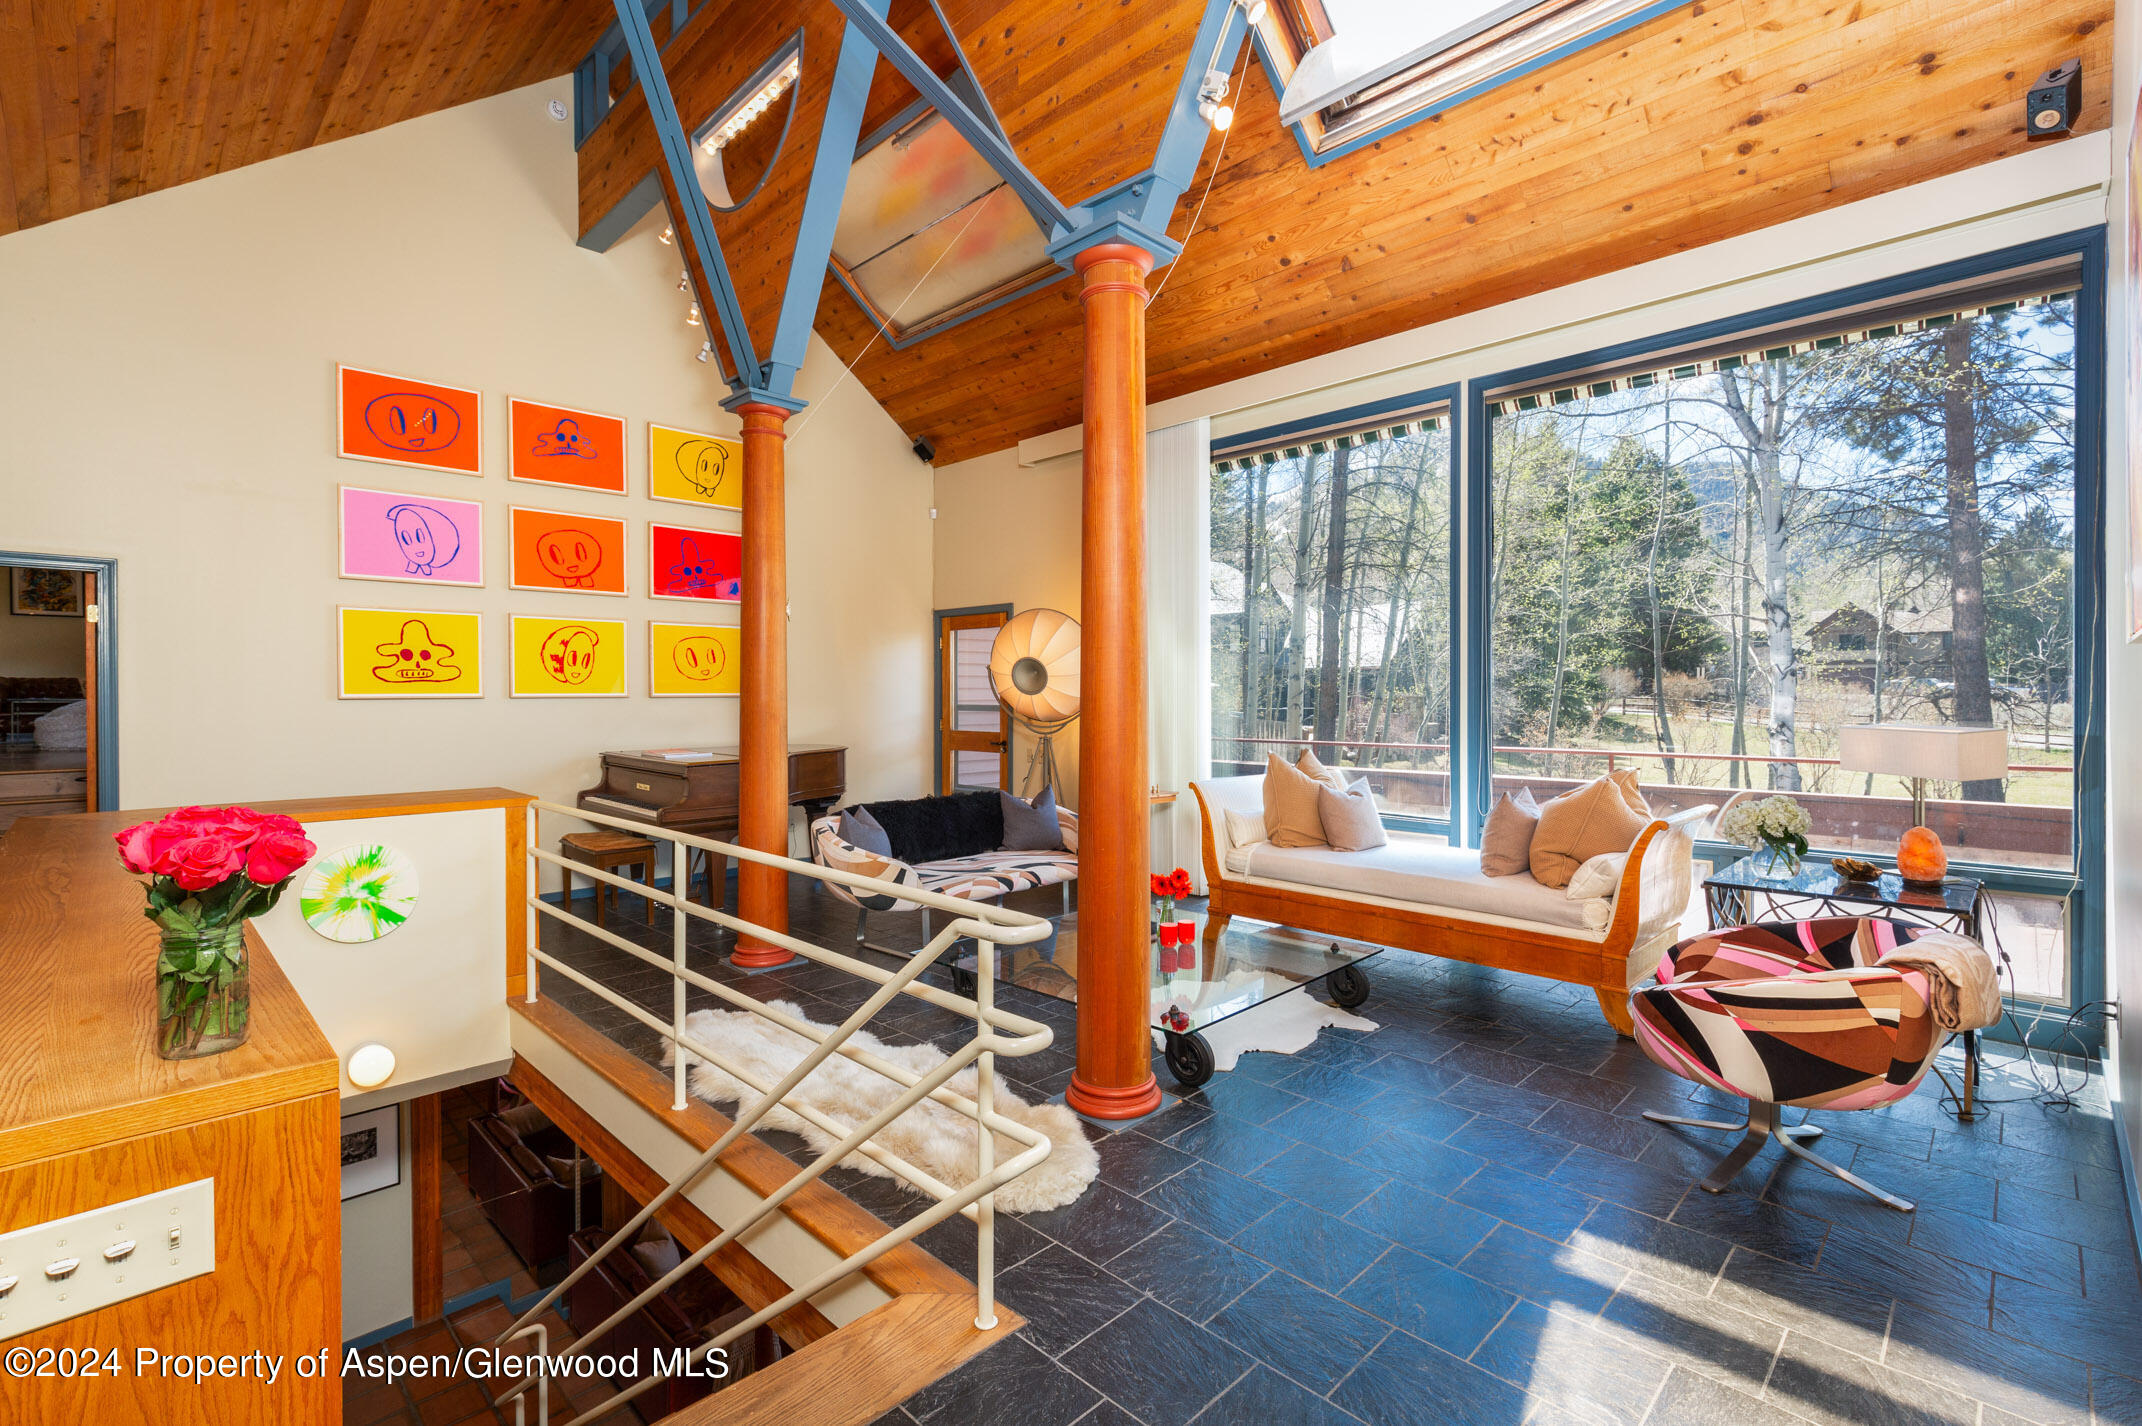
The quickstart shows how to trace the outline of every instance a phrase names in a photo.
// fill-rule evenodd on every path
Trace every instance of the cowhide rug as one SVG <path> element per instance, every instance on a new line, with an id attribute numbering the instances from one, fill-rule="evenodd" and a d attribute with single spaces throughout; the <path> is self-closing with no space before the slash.
<path id="1" fill-rule="evenodd" d="M 1082 1133 L 1076 1115 L 1061 1104 L 1029 1105 L 1005 1089 L 1000 1079 L 994 1098 L 998 1114 L 1047 1136 L 1052 1148 L 1043 1162 L 996 1192 L 996 1207 L 1008 1212 L 1034 1212 L 1062 1207 L 1076 1201 L 1098 1175 L 1098 1156 Z M 978 1125 L 953 1109 L 926 1099 L 906 1111 L 877 1134 L 878 1145 L 957 1189 L 975 1179 Z M 814 1047 L 809 1040 L 747 1011 L 720 1012 L 700 1010 L 685 1019 L 688 1033 L 769 1084 L 780 1081 Z M 837 1053 L 806 1077 L 791 1094 L 821 1114 L 846 1125 L 863 1124 L 900 1095 L 901 1085 Z M 732 1076 L 687 1051 L 690 1089 L 709 1102 L 738 1104 L 759 1094 Z M 941 1065 L 948 1056 L 930 1044 L 894 1047 L 861 1030 L 849 1042 L 921 1076 Z M 784 1106 L 775 1106 L 760 1123 L 796 1134 L 821 1153 L 839 1140 Z M 865 1154 L 851 1153 L 844 1166 L 881 1178 L 895 1175 Z M 970 1098 L 976 1093 L 976 1071 L 971 1065 L 947 1081 L 947 1087 Z M 1025 1147 L 998 1133 L 995 1153 L 1000 1164 Z M 824 1031 L 836 1028 L 811 1021 L 795 1003 L 774 1000 L 773 1006 Z"/>

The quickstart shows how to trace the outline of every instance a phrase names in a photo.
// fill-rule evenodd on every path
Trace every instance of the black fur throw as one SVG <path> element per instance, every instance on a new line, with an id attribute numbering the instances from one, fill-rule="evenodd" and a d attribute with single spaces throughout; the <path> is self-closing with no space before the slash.
<path id="1" fill-rule="evenodd" d="M 1001 805 L 995 790 L 867 804 L 868 809 L 884 829 L 894 857 L 909 864 L 942 861 L 1000 849 L 1004 837 Z"/>

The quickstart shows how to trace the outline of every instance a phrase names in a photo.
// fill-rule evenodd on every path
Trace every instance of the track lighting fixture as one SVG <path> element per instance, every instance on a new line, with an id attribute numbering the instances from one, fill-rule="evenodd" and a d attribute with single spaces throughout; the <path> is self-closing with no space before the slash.
<path id="1" fill-rule="evenodd" d="M 667 225 L 658 236 L 658 241 L 664 245 L 672 245 L 674 238 L 674 230 L 673 225 Z"/>
<path id="2" fill-rule="evenodd" d="M 704 343 L 694 359 L 703 365 L 709 362 L 712 354 L 711 342 Z"/>
<path id="3" fill-rule="evenodd" d="M 1198 111 L 1213 129 L 1225 132 L 1231 125 L 1235 113 L 1232 107 L 1227 101 L 1232 81 L 1227 73 L 1217 68 L 1206 71 L 1200 85 Z"/>
<path id="4" fill-rule="evenodd" d="M 1234 0 L 1235 5 L 1244 12 L 1248 25 L 1255 26 L 1261 23 L 1267 12 L 1267 0 Z"/>
<path id="5" fill-rule="evenodd" d="M 733 110 L 701 141 L 702 150 L 709 155 L 715 154 L 770 108 L 785 91 L 795 83 L 800 74 L 800 55 L 792 55 L 756 92 Z"/>
<path id="6" fill-rule="evenodd" d="M 680 272 L 677 291 L 682 292 L 690 292 L 690 282 L 688 272 Z"/>
<path id="7" fill-rule="evenodd" d="M 701 325 L 700 308 L 694 303 L 688 310 L 686 321 L 689 326 L 697 327 Z"/>

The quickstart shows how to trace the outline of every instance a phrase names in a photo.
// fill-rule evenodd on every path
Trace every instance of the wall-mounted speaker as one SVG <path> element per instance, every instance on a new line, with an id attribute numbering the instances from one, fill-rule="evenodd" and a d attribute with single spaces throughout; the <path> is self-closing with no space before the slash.
<path id="1" fill-rule="evenodd" d="M 2046 72 L 2031 86 L 2026 98 L 2026 137 L 2035 140 L 2067 135 L 2081 108 L 2081 67 L 2079 58 L 2073 58 Z"/>
<path id="2" fill-rule="evenodd" d="M 914 454 L 922 461 L 926 463 L 933 462 L 935 455 L 935 447 L 926 436 L 915 440 L 912 447 Z"/>

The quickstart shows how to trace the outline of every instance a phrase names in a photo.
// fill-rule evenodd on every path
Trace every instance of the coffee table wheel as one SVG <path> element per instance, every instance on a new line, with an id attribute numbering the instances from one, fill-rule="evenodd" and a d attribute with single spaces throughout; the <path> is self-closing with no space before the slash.
<path id="1" fill-rule="evenodd" d="M 1172 1074 L 1183 1087 L 1195 1089 L 1210 1080 L 1215 1070 L 1215 1059 L 1210 1045 L 1200 1033 L 1185 1034 L 1165 1032 L 1165 1061 Z"/>
<path id="2" fill-rule="evenodd" d="M 1364 972 L 1353 966 L 1346 966 L 1330 974 L 1327 979 L 1327 985 L 1333 1001 L 1340 1008 L 1351 1010 L 1365 1003 L 1370 993 L 1369 981 Z"/>

